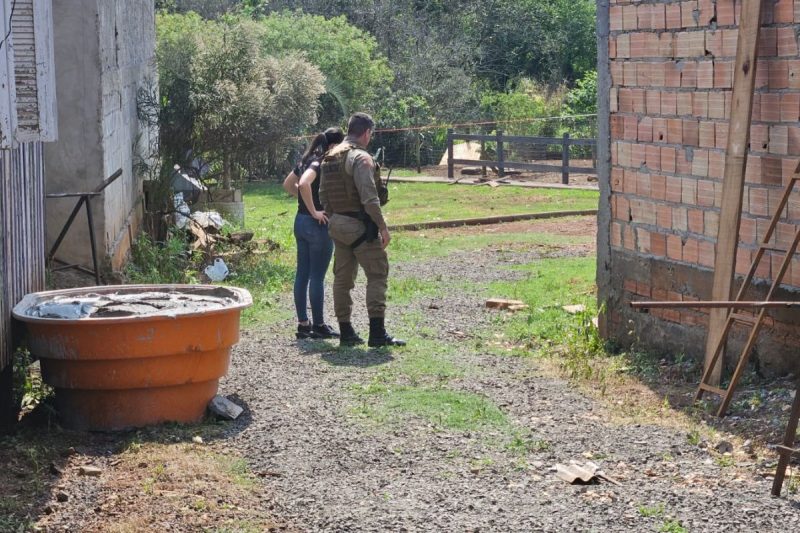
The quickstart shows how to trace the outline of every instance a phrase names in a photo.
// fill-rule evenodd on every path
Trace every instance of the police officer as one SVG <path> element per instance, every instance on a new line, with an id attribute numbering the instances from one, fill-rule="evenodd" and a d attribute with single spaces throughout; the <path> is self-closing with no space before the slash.
<path id="1" fill-rule="evenodd" d="M 329 233 L 334 243 L 334 275 L 333 290 L 334 310 L 340 325 L 340 344 L 354 346 L 364 342 L 351 325 L 352 302 L 351 291 L 354 287 L 359 264 L 367 276 L 366 300 L 370 326 L 368 345 L 372 347 L 405 345 L 404 341 L 394 338 L 386 332 L 384 325 L 389 264 L 385 249 L 389 244 L 391 238 L 381 211 L 382 202 L 388 201 L 388 194 L 380 179 L 379 169 L 370 154 L 365 150 L 371 139 L 375 125 L 374 121 L 367 113 L 355 113 L 348 121 L 348 133 L 344 141 L 328 152 L 323 159 L 321 171 L 320 199 L 329 218 Z"/>

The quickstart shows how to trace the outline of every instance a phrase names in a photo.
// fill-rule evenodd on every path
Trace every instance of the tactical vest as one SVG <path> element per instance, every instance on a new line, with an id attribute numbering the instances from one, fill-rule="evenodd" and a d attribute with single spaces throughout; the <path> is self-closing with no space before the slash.
<path id="1" fill-rule="evenodd" d="M 324 188 L 328 203 L 326 207 L 334 213 L 347 213 L 359 212 L 363 210 L 363 206 L 354 182 L 353 174 L 346 171 L 346 164 L 348 156 L 355 146 L 346 146 L 339 150 L 335 149 L 324 157 L 321 164 L 321 170 Z M 373 176 L 381 205 L 385 204 L 388 199 L 388 192 L 380 179 L 380 168 L 376 164 Z"/>

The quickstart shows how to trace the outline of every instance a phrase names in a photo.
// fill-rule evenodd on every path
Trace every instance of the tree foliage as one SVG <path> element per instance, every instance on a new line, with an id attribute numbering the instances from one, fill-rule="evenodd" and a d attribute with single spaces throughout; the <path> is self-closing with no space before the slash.
<path id="1" fill-rule="evenodd" d="M 175 135 L 163 141 L 172 148 L 163 152 L 184 163 L 181 153 L 187 149 L 218 164 L 224 186 L 228 188 L 238 170 L 246 170 L 253 155 L 267 152 L 260 162 L 273 165 L 288 137 L 303 132 L 308 124 L 315 123 L 319 95 L 324 92 L 323 75 L 298 52 L 275 57 L 264 54 L 260 45 L 260 27 L 254 21 L 233 17 L 224 17 L 217 21 L 205 21 L 192 13 L 185 15 L 158 15 L 158 58 L 162 87 L 162 107 L 167 123 L 162 135 Z"/>

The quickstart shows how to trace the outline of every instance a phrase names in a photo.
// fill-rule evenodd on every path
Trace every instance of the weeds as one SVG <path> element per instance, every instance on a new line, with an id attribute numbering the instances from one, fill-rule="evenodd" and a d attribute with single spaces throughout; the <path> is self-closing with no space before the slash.
<path id="1" fill-rule="evenodd" d="M 639 506 L 637 510 L 641 516 L 646 517 L 657 517 L 663 515 L 665 510 L 665 506 L 662 502 L 658 504 L 653 506 Z"/>
<path id="2" fill-rule="evenodd" d="M 195 264 L 198 259 L 188 248 L 186 241 L 177 235 L 170 235 L 164 243 L 155 242 L 147 233 L 142 233 L 134 243 L 131 249 L 131 258 L 125 269 L 125 275 L 132 283 L 151 284 L 174 284 L 197 283 L 197 278 Z"/>
<path id="3" fill-rule="evenodd" d="M 663 522 L 659 531 L 661 533 L 687 533 L 688 530 L 681 524 L 681 522 L 675 519 L 668 519 Z"/>
<path id="4" fill-rule="evenodd" d="M 18 405 L 25 410 L 30 410 L 44 402 L 53 395 L 53 390 L 50 386 L 43 382 L 41 373 L 35 370 L 30 352 L 26 349 L 19 348 L 14 352 L 12 365 L 13 367 L 13 379 L 14 405 Z"/>

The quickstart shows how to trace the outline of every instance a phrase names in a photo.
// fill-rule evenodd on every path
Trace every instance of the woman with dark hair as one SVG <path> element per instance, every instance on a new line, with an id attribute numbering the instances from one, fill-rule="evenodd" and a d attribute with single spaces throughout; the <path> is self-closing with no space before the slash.
<path id="1" fill-rule="evenodd" d="M 329 128 L 316 136 L 298 164 L 284 181 L 283 186 L 288 193 L 298 197 L 298 209 L 294 225 L 294 233 L 297 243 L 297 267 L 294 288 L 294 297 L 298 322 L 296 338 L 337 338 L 340 334 L 325 323 L 323 314 L 324 300 L 324 279 L 332 256 L 333 244 L 328 234 L 327 216 L 324 211 L 319 198 L 320 172 L 320 162 L 324 153 L 344 139 L 343 131 L 339 128 Z M 312 312 L 312 321 L 309 322 L 307 311 L 309 299 Z"/>

